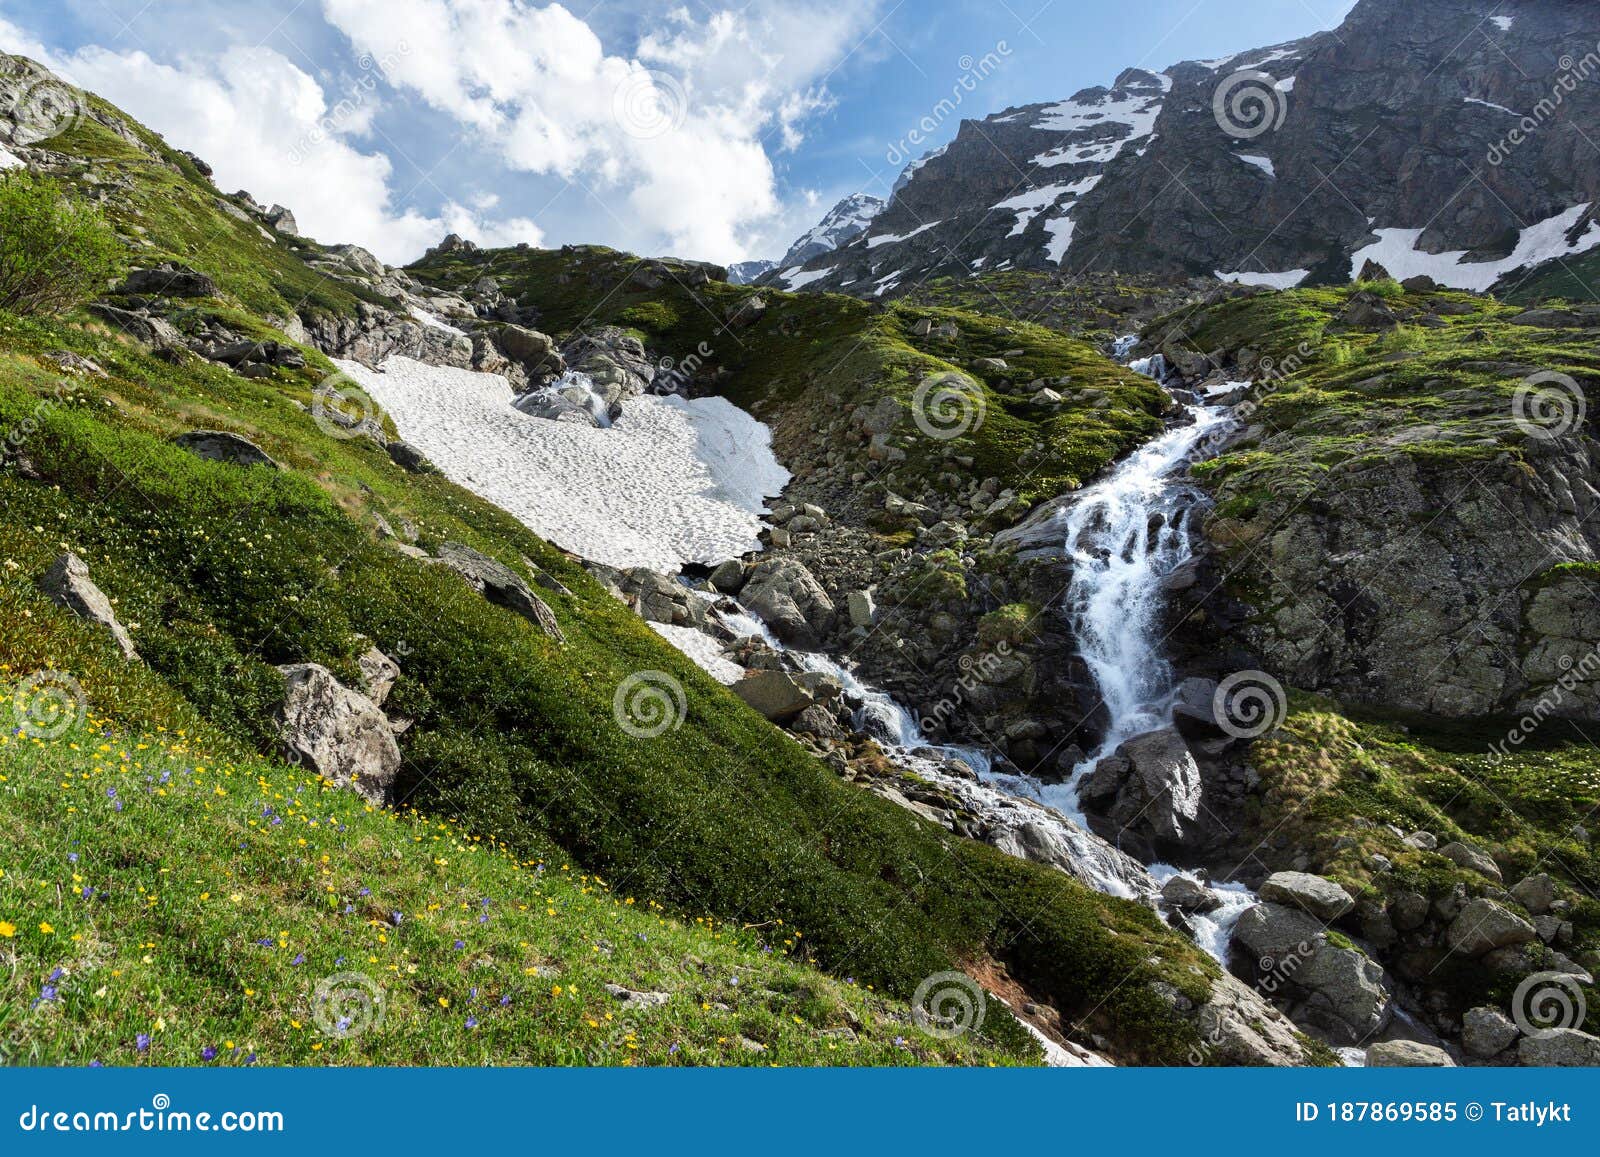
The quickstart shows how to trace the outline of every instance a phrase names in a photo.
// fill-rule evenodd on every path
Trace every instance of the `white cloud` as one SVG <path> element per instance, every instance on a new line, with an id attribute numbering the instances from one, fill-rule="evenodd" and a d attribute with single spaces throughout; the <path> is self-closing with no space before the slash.
<path id="1" fill-rule="evenodd" d="M 831 106 L 825 79 L 871 27 L 878 1 L 818 0 L 754 3 L 740 11 L 719 11 L 699 21 L 684 8 L 669 12 L 661 28 L 642 37 L 632 58 L 609 54 L 589 25 L 558 4 L 539 6 L 519 0 L 324 0 L 324 16 L 360 50 L 386 61 L 387 80 L 450 115 L 496 150 L 509 168 L 580 183 L 613 219 L 597 232 L 653 235 L 674 253 L 730 261 L 751 256 L 751 246 L 782 212 L 769 150 L 799 146 L 804 121 Z"/>
<path id="2" fill-rule="evenodd" d="M 80 86 L 100 95 L 212 164 L 219 188 L 245 188 L 260 200 L 288 205 L 303 233 L 328 243 L 355 242 L 393 263 L 413 260 L 447 232 L 458 232 L 488 244 L 538 243 L 543 235 L 530 219 L 486 220 L 464 206 L 448 202 L 436 217 L 395 203 L 392 162 L 383 153 L 359 151 L 345 138 L 366 133 L 379 106 L 378 85 L 357 83 L 350 94 L 331 107 L 319 83 L 273 49 L 240 47 L 173 65 L 158 63 L 141 51 L 117 52 L 90 46 L 67 56 L 54 56 L 19 30 L 0 19 L 0 40 L 32 55 Z"/>

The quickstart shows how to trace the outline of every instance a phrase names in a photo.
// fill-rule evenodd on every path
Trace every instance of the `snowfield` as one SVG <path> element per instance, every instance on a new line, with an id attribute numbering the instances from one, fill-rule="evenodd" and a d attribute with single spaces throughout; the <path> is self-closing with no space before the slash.
<path id="1" fill-rule="evenodd" d="M 1351 277 L 1355 277 L 1368 259 L 1379 262 L 1398 280 L 1424 274 L 1451 288 L 1486 291 L 1507 273 L 1554 258 L 1577 256 L 1600 245 L 1600 223 L 1593 224 L 1571 245 L 1566 235 L 1576 227 L 1590 207 L 1586 202 L 1524 229 L 1512 255 L 1497 261 L 1465 263 L 1466 253 L 1458 251 L 1430 254 L 1416 248 L 1423 230 L 1394 228 L 1374 229 L 1380 240 L 1356 252 L 1351 259 Z"/>
<path id="2" fill-rule="evenodd" d="M 447 477 L 512 514 L 543 538 L 585 559 L 618 568 L 643 567 L 671 575 L 690 562 L 711 565 L 761 548 L 758 536 L 767 498 L 779 495 L 791 476 L 774 458 L 769 428 L 725 400 L 643 396 L 622 402 L 623 413 L 610 430 L 537 418 L 512 408 L 513 390 L 504 377 L 391 357 L 378 373 L 352 361 L 334 363 L 391 415 L 403 438 L 426 454 Z"/>

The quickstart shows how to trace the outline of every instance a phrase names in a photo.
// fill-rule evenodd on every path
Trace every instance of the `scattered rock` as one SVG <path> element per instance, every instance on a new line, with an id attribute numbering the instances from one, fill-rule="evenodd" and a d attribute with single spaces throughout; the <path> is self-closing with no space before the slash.
<path id="1" fill-rule="evenodd" d="M 792 558 L 768 559 L 755 567 L 743 589 L 742 600 L 751 611 L 761 617 L 784 643 L 804 650 L 817 650 L 836 625 L 837 615 L 834 605 L 823 588 L 803 564 Z"/>
<path id="2" fill-rule="evenodd" d="M 1451 924 L 1446 934 L 1447 942 L 1452 949 L 1474 958 L 1480 957 L 1494 950 L 1522 944 L 1535 940 L 1538 935 L 1533 925 L 1498 902 L 1485 898 L 1468 901 Z"/>
<path id="3" fill-rule="evenodd" d="M 1493 859 L 1482 849 L 1457 841 L 1446 845 L 1439 849 L 1439 854 L 1461 867 L 1478 873 L 1498 883 L 1502 881 L 1502 873 Z"/>
<path id="4" fill-rule="evenodd" d="M 515 572 L 497 561 L 463 544 L 448 541 L 438 549 L 438 561 L 458 573 L 490 602 L 519 614 L 557 643 L 565 643 L 564 634 L 554 613 Z"/>
<path id="5" fill-rule="evenodd" d="M 1183 913 L 1205 913 L 1216 909 L 1222 903 L 1217 896 L 1198 881 L 1183 875 L 1177 875 L 1168 880 L 1161 890 L 1162 900 L 1170 907 Z"/>
<path id="6" fill-rule="evenodd" d="M 275 716 L 285 757 L 300 766 L 309 767 L 340 786 L 351 786 L 369 802 L 388 804 L 402 759 L 390 722 L 375 702 L 341 685 L 327 669 L 317 664 L 296 664 L 278 668 L 285 678 L 285 697 Z"/>
<path id="7" fill-rule="evenodd" d="M 1395 1040 L 1375 1044 L 1368 1048 L 1366 1062 L 1369 1067 L 1455 1067 L 1455 1063 L 1445 1051 L 1437 1047 L 1408 1040 Z"/>
<path id="8" fill-rule="evenodd" d="M 203 459 L 244 467 L 264 466 L 274 470 L 283 470 L 282 465 L 268 455 L 249 439 L 237 434 L 223 431 L 197 430 L 177 436 L 173 441 L 177 446 Z"/>
<path id="9" fill-rule="evenodd" d="M 116 617 L 110 599 L 91 581 L 89 566 L 80 558 L 71 552 L 61 555 L 38 581 L 39 588 L 54 602 L 80 618 L 95 622 L 109 630 L 125 657 L 131 661 L 138 658 L 132 638 Z"/>
<path id="10" fill-rule="evenodd" d="M 1511 1019 L 1496 1009 L 1485 1007 L 1477 1007 L 1469 1010 L 1463 1017 L 1462 1046 L 1469 1055 L 1481 1059 L 1489 1059 L 1503 1052 L 1513 1044 L 1521 1034 L 1520 1030 Z"/>
<path id="11" fill-rule="evenodd" d="M 1337 884 L 1322 877 L 1298 872 L 1279 872 L 1269 877 L 1259 889 L 1260 899 L 1300 908 L 1325 923 L 1332 921 L 1354 908 L 1354 901 L 1346 891 Z"/>
<path id="12" fill-rule="evenodd" d="M 741 590 L 745 582 L 745 574 L 743 565 L 739 560 L 730 559 L 718 565 L 709 576 L 709 580 L 716 589 L 724 594 L 735 595 Z"/>
<path id="13" fill-rule="evenodd" d="M 752 670 L 731 688 L 744 702 L 771 721 L 781 723 L 793 720 L 815 704 L 837 699 L 841 689 L 830 677 L 817 673 L 792 674 L 775 670 Z"/>
<path id="14" fill-rule="evenodd" d="M 607 983 L 605 987 L 606 991 L 617 1000 L 628 1007 L 638 1009 L 647 1009 L 660 1007 L 671 1001 L 671 994 L 666 992 L 652 991 L 635 991 L 619 985 Z"/>
<path id="15" fill-rule="evenodd" d="M 1509 893 L 1534 916 L 1543 916 L 1548 913 L 1557 896 L 1555 881 L 1547 874 L 1541 873 L 1525 878 L 1511 888 Z"/>
<path id="16" fill-rule="evenodd" d="M 406 471 L 415 474 L 433 473 L 434 467 L 420 451 L 406 442 L 397 439 L 388 441 L 386 447 L 388 453 L 392 461 Z"/>
<path id="17" fill-rule="evenodd" d="M 167 262 L 150 269 L 140 269 L 130 272 L 116 291 L 120 294 L 161 297 L 201 298 L 218 296 L 219 288 L 211 277 L 176 262 Z"/>
<path id="18" fill-rule="evenodd" d="M 1525 1037 L 1518 1043 L 1518 1059 L 1520 1064 L 1527 1067 L 1600 1067 L 1600 1039 L 1587 1033 L 1571 1029 L 1549 1030 Z"/>

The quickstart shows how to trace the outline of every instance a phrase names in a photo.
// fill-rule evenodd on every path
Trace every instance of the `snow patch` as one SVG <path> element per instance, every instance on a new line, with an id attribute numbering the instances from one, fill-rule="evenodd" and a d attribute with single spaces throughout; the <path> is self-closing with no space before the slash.
<path id="1" fill-rule="evenodd" d="M 1295 74 L 1278 81 L 1274 87 L 1278 91 L 1284 93 L 1291 93 L 1295 90 L 1296 78 Z"/>
<path id="2" fill-rule="evenodd" d="M 934 221 L 923 225 L 907 234 L 901 235 L 887 234 L 867 238 L 867 249 L 875 249 L 885 245 L 903 242 L 940 225 L 943 221 Z"/>
<path id="3" fill-rule="evenodd" d="M 778 276 L 783 280 L 785 288 L 789 290 L 797 290 L 829 275 L 835 270 L 831 267 L 813 271 L 805 271 L 797 266 L 783 272 Z"/>
<path id="4" fill-rule="evenodd" d="M 1352 280 L 1368 259 L 1380 263 L 1398 280 L 1425 275 L 1450 288 L 1486 291 L 1502 277 L 1521 268 L 1557 258 L 1575 256 L 1600 246 L 1600 222 L 1593 223 L 1575 243 L 1569 244 L 1566 236 L 1591 207 L 1586 202 L 1524 229 L 1513 254 L 1497 261 L 1467 263 L 1465 250 L 1430 255 L 1416 248 L 1422 234 L 1421 229 L 1377 229 L 1379 240 L 1353 254 L 1351 261 Z"/>
<path id="5" fill-rule="evenodd" d="M 1464 97 L 1464 103 L 1473 104 L 1485 107 L 1519 118 L 1523 115 L 1505 106 L 1477 98 L 1471 97 Z"/>
<path id="6" fill-rule="evenodd" d="M 416 320 L 428 327 L 434 328 L 460 336 L 467 336 L 464 331 L 449 324 L 417 305 L 409 306 L 409 314 Z"/>
<path id="7" fill-rule="evenodd" d="M 1214 276 L 1225 282 L 1283 290 L 1297 287 L 1311 273 L 1307 268 L 1274 273 L 1262 272 L 1230 272 L 1214 271 Z"/>
<path id="8" fill-rule="evenodd" d="M 725 685 L 731 685 L 740 681 L 745 670 L 723 656 L 720 644 L 709 635 L 695 629 L 669 624 L 653 622 L 648 625 L 665 640 L 689 658 L 716 681 Z"/>
<path id="9" fill-rule="evenodd" d="M 1261 170 L 1272 178 L 1276 178 L 1275 167 L 1271 159 L 1265 156 L 1258 155 L 1236 154 L 1238 159 Z"/>
<path id="10" fill-rule="evenodd" d="M 1046 254 L 1051 262 L 1058 265 L 1062 263 L 1070 247 L 1076 228 L 1075 222 L 1068 216 L 1062 216 L 1046 223 L 1046 228 L 1051 236 L 1046 246 Z"/>
<path id="11" fill-rule="evenodd" d="M 636 397 L 622 401 L 622 415 L 611 430 L 532 417 L 512 408 L 512 389 L 504 377 L 390 357 L 379 373 L 350 360 L 334 363 L 389 413 L 403 437 L 430 458 L 447 477 L 507 511 L 542 537 L 586 559 L 622 569 L 640 566 L 672 574 L 688 563 L 711 565 L 757 550 L 766 498 L 780 494 L 791 477 L 772 454 L 770 429 L 721 398 Z"/>
<path id="12" fill-rule="evenodd" d="M 1496 27 L 1502 31 L 1509 31 L 1513 26 L 1515 17 L 1507 15 L 1490 16 L 1490 22 L 1496 25 Z"/>
<path id="13" fill-rule="evenodd" d="M 25 162 L 4 148 L 0 146 L 0 170 L 25 166 Z"/>

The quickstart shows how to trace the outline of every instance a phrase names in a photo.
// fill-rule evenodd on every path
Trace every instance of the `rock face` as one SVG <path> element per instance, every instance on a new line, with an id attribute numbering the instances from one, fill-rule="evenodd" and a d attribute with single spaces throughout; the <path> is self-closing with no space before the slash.
<path id="1" fill-rule="evenodd" d="M 324 778 L 353 789 L 373 803 L 390 803 L 394 780 L 401 763 L 401 754 L 388 719 L 372 700 L 341 685 L 326 668 L 316 664 L 297 664 L 278 668 L 285 678 L 285 698 L 276 715 L 284 758 L 317 771 Z"/>
<path id="2" fill-rule="evenodd" d="M 753 612 L 761 617 L 785 644 L 806 650 L 817 650 L 837 623 L 837 612 L 831 599 L 803 564 L 791 558 L 777 558 L 759 563 L 751 573 L 742 591 L 741 600 Z"/>
<path id="3" fill-rule="evenodd" d="M 211 277 L 175 262 L 165 262 L 153 268 L 136 270 L 129 273 L 117 291 L 122 294 L 194 298 L 216 297 L 219 288 Z"/>
<path id="4" fill-rule="evenodd" d="M 280 471 L 283 467 L 247 438 L 230 432 L 201 430 L 179 435 L 173 442 L 183 449 L 201 458 L 243 467 L 261 466 Z"/>
<path id="5" fill-rule="evenodd" d="M 1024 106 L 963 124 L 954 142 L 908 167 L 890 203 L 864 236 L 808 262 L 809 272 L 826 272 L 804 288 L 871 294 L 895 275 L 908 288 L 940 269 L 1000 266 L 1176 275 L 1226 273 L 1301 275 L 1304 270 L 1348 281 L 1378 229 L 1411 230 L 1426 254 L 1475 250 L 1474 258 L 1503 257 L 1523 227 L 1600 198 L 1600 180 L 1584 158 L 1583 134 L 1600 119 L 1600 89 L 1579 83 L 1540 124 L 1536 145 L 1506 149 L 1506 135 L 1553 93 L 1554 61 L 1595 47 L 1593 12 L 1566 0 L 1523 0 L 1502 29 L 1475 0 L 1361 0 L 1338 30 L 1212 62 L 1180 63 L 1159 74 L 1133 68 L 1061 103 Z M 1433 276 L 1472 277 L 1469 264 L 1440 263 Z M 1485 175 L 1483 183 L 1464 190 L 1457 174 L 1463 164 Z M 1336 165 L 1349 177 L 1336 191 L 1320 178 Z M 1126 227 L 1129 205 L 1147 207 L 1137 229 Z"/>
<path id="6" fill-rule="evenodd" d="M 1112 756 L 1102 760 L 1080 787 L 1080 797 L 1086 809 L 1103 814 L 1119 830 L 1141 833 L 1159 845 L 1182 845 L 1199 818 L 1202 787 L 1198 765 L 1181 736 L 1171 727 L 1131 738 L 1119 746 Z"/>
<path id="7" fill-rule="evenodd" d="M 131 661 L 138 658 L 132 638 L 116 617 L 110 601 L 91 580 L 89 568 L 81 558 L 69 552 L 60 556 L 38 582 L 40 589 L 54 602 L 79 617 L 99 624 L 109 630 L 125 657 Z"/>
<path id="8" fill-rule="evenodd" d="M 451 542 L 441 545 L 438 554 L 438 561 L 460 575 L 475 589 L 491 602 L 513 611 L 526 619 L 546 635 L 562 644 L 566 640 L 554 613 L 547 604 L 534 593 L 525 581 L 501 563 L 463 544 Z"/>

